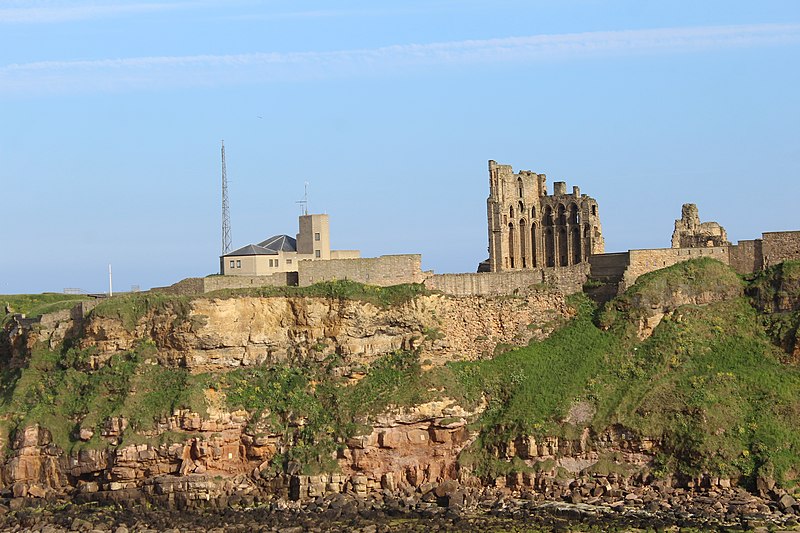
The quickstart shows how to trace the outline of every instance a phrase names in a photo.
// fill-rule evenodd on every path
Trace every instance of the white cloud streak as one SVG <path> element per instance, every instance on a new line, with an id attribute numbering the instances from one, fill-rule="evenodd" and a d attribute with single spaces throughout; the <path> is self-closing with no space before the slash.
<path id="1" fill-rule="evenodd" d="M 150 2 L 128 3 L 91 3 L 77 4 L 45 3 L 43 6 L 41 2 L 34 6 L 0 7 L 0 24 L 30 24 L 57 23 L 125 16 L 135 14 L 141 14 L 190 8 L 203 4 L 199 2 Z"/>
<path id="2" fill-rule="evenodd" d="M 378 48 L 323 52 L 315 52 L 145 57 L 80 61 L 46 61 L 0 66 L 0 93 L 61 92 L 144 89 L 167 87 L 214 86 L 233 84 L 372 76 L 433 66 L 561 61 L 579 58 L 678 52 L 682 53 L 716 49 L 800 44 L 800 24 L 763 24 L 759 25 L 652 29 L 562 34 L 391 46 Z"/>

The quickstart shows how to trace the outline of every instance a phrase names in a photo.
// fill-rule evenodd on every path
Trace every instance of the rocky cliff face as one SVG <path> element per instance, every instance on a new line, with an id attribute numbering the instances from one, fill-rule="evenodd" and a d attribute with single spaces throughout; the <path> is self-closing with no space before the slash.
<path id="1" fill-rule="evenodd" d="M 100 430 L 78 425 L 72 434 L 78 444 L 72 452 L 56 445 L 47 427 L 37 424 L 23 425 L 4 447 L 8 457 L 2 472 L 2 484 L 15 497 L 41 497 L 68 494 L 80 499 L 106 499 L 145 498 L 168 503 L 223 499 L 234 493 L 275 493 L 297 498 L 350 491 L 361 494 L 377 490 L 415 489 L 462 476 L 456 457 L 476 436 L 466 427 L 486 406 L 467 409 L 446 398 L 402 410 L 393 408 L 371 419 L 360 435 L 344 442 L 334 454 L 338 473 L 314 476 L 302 475 L 290 465 L 286 471 L 276 470 L 272 459 L 292 444 L 285 433 L 275 431 L 246 411 L 227 411 L 214 389 L 208 389 L 205 414 L 179 409 L 149 429 L 131 433 L 128 420 L 117 415 L 105 419 Z M 474 359 L 491 356 L 498 345 L 523 345 L 533 338 L 542 338 L 573 312 L 558 291 L 535 290 L 522 296 L 490 298 L 423 295 L 396 306 L 381 306 L 357 300 L 291 297 L 200 298 L 151 307 L 134 318 L 91 312 L 91 305 L 47 315 L 36 321 L 16 317 L 5 330 L 5 358 L 13 366 L 24 368 L 36 346 L 58 350 L 66 341 L 89 355 L 83 370 L 90 373 L 113 363 L 112 358 L 146 340 L 155 345 L 155 364 L 197 372 L 225 372 L 235 368 L 289 362 L 308 364 L 340 356 L 339 368 L 347 374 L 350 368 L 367 366 L 378 357 L 400 350 L 417 350 L 424 361 L 433 365 L 456 359 Z"/>
<path id="2" fill-rule="evenodd" d="M 384 307 L 353 300 L 282 297 L 260 298 L 194 299 L 187 316 L 179 318 L 170 306 L 149 312 L 130 327 L 117 318 L 90 316 L 84 326 L 81 348 L 96 347 L 98 351 L 91 364 L 96 367 L 116 353 L 130 349 L 142 338 L 152 338 L 158 350 L 159 362 L 163 365 L 188 368 L 193 372 L 222 371 L 237 367 L 288 361 L 320 361 L 336 353 L 352 364 L 368 364 L 377 357 L 399 350 L 420 350 L 421 358 L 437 363 L 459 358 L 472 359 L 491 355 L 498 344 L 524 345 L 532 338 L 546 335 L 558 319 L 570 315 L 563 294 L 552 291 L 535 291 L 525 296 L 498 298 L 467 297 L 459 298 L 433 294 L 418 297 L 398 306 Z M 39 335 L 52 341 L 63 337 L 58 328 L 44 328 Z"/>

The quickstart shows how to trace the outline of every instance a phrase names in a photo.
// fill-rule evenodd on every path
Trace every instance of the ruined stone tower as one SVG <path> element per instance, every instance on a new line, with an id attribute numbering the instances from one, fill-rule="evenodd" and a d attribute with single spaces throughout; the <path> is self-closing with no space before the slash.
<path id="1" fill-rule="evenodd" d="M 676 220 L 672 240 L 672 248 L 697 248 L 727 246 L 731 244 L 727 239 L 727 234 L 724 228 L 716 222 L 700 222 L 699 213 L 696 204 L 689 203 L 682 205 L 682 214 L 681 219 Z"/>
<path id="2" fill-rule="evenodd" d="M 555 182 L 552 196 L 546 193 L 546 175 L 524 170 L 515 175 L 510 165 L 500 165 L 490 159 L 489 166 L 490 193 L 487 202 L 489 242 L 489 257 L 487 270 L 494 272 L 525 269 L 567 267 L 588 261 L 589 255 L 603 253 L 604 245 L 597 203 L 593 198 L 581 193 L 576 185 L 568 195 L 566 182 Z"/>

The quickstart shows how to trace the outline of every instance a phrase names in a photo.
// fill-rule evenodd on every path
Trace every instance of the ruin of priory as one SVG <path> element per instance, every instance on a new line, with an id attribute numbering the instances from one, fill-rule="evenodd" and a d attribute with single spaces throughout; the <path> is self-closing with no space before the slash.
<path id="1" fill-rule="evenodd" d="M 526 170 L 515 173 L 510 165 L 503 165 L 489 160 L 489 182 L 490 190 L 487 202 L 487 210 L 489 241 L 489 260 L 481 270 L 493 272 L 550 267 L 567 267 L 587 262 L 590 255 L 603 253 L 604 245 L 597 202 L 574 186 L 571 193 L 567 193 L 566 182 L 554 182 L 552 195 L 547 194 L 546 175 Z"/>

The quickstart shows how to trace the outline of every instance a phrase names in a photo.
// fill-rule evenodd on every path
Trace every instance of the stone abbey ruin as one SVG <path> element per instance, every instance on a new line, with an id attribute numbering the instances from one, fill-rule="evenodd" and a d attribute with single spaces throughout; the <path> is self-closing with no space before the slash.
<path id="1" fill-rule="evenodd" d="M 604 245 L 596 200 L 581 193 L 576 185 L 568 195 L 566 182 L 555 182 L 552 196 L 547 194 L 546 175 L 524 170 L 514 175 L 511 165 L 500 165 L 493 161 L 489 161 L 490 194 L 487 203 L 490 259 L 479 267 L 480 271 L 499 272 L 517 269 L 551 267 L 565 267 L 587 262 L 590 255 L 603 253 Z"/>

